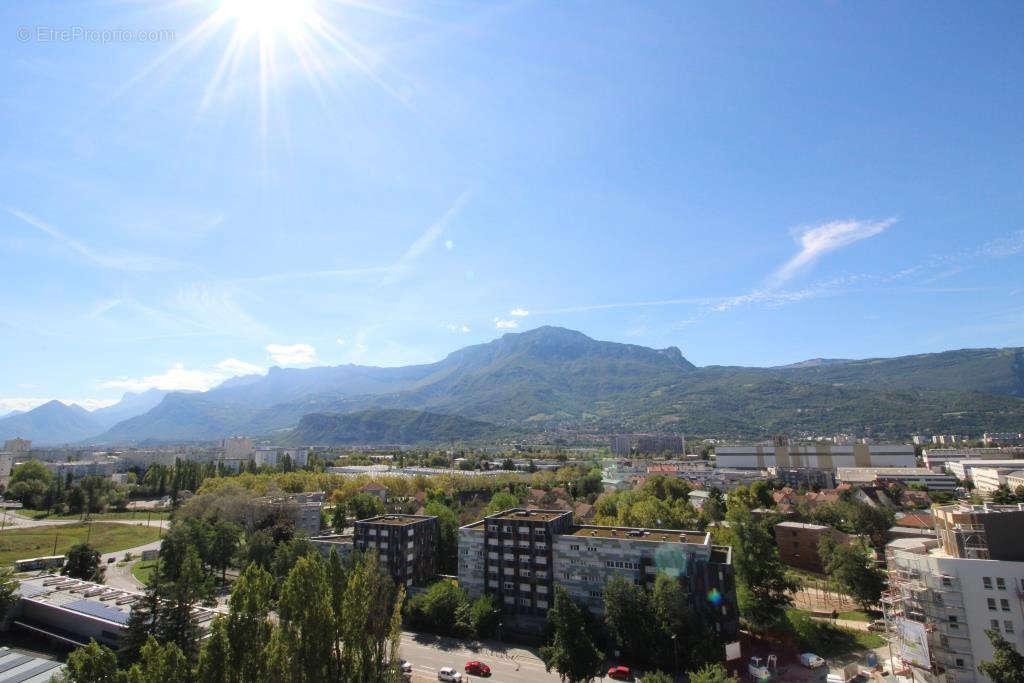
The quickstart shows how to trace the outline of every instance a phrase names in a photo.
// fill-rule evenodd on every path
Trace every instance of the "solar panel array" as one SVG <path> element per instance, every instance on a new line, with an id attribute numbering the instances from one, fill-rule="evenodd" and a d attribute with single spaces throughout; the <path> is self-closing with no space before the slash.
<path id="1" fill-rule="evenodd" d="M 123 625 L 127 625 L 129 614 L 113 607 L 90 600 L 83 599 L 66 602 L 63 607 L 89 615 L 115 622 Z"/>
<path id="2" fill-rule="evenodd" d="M 17 590 L 18 595 L 26 599 L 35 597 L 36 596 L 48 592 L 48 589 L 43 587 L 22 584 Z"/>

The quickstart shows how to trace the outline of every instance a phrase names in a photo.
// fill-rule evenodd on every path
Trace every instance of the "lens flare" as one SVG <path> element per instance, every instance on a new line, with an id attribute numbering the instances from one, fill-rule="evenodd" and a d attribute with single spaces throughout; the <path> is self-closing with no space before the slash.
<path id="1" fill-rule="evenodd" d="M 710 603 L 715 606 L 719 606 L 722 602 L 722 595 L 716 588 L 712 588 L 707 594 L 707 598 Z"/>

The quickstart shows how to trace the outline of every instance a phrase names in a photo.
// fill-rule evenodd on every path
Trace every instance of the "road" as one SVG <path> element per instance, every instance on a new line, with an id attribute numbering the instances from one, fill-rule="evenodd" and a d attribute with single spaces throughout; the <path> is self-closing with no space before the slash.
<path id="1" fill-rule="evenodd" d="M 9 512 L 0 512 L 0 525 L 4 528 L 23 528 L 66 525 L 80 523 L 85 520 L 73 519 L 33 519 Z M 109 519 L 92 519 L 96 523 L 110 523 L 136 525 L 146 525 L 147 521 L 144 516 L 134 519 L 123 519 L 119 520 Z M 148 526 L 169 528 L 170 520 L 149 520 Z M 141 510 L 138 514 L 142 515 Z"/>
<path id="2" fill-rule="evenodd" d="M 480 644 L 477 650 L 468 649 L 466 642 L 448 638 L 440 638 L 433 635 L 405 633 L 401 637 L 400 656 L 413 664 L 413 682 L 437 681 L 436 674 L 441 667 L 450 666 L 463 673 L 463 681 L 489 681 L 493 683 L 527 683 L 548 681 L 556 683 L 560 680 L 556 674 L 546 672 L 543 663 L 535 653 L 527 649 L 513 647 L 490 641 Z M 479 660 L 491 667 L 492 675 L 488 678 L 466 675 L 463 671 L 466 661 Z"/>

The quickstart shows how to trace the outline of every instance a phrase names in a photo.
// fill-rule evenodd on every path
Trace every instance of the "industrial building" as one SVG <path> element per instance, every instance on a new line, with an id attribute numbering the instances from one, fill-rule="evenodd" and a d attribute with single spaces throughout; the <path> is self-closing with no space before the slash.
<path id="1" fill-rule="evenodd" d="M 828 469 L 797 467 L 774 467 L 768 468 L 770 474 L 786 486 L 795 487 L 803 486 L 807 488 L 832 489 L 835 485 L 835 470 Z"/>
<path id="2" fill-rule="evenodd" d="M 977 468 L 994 469 L 1006 473 L 1018 470 L 1024 469 L 1024 459 L 972 459 L 946 463 L 947 471 L 961 481 L 973 481 L 973 470 Z"/>
<path id="3" fill-rule="evenodd" d="M 692 598 L 692 608 L 714 622 L 718 633 L 731 637 L 738 632 L 738 616 L 730 548 L 711 545 L 710 534 L 691 531 L 574 525 L 571 511 L 511 509 L 459 528 L 459 583 L 471 597 L 486 593 L 497 596 L 507 618 L 525 628 L 541 626 L 556 585 L 565 589 L 570 595 L 597 615 L 604 614 L 603 587 L 612 576 L 619 576 L 650 589 L 659 573 L 678 579 Z M 706 599 L 709 594 L 717 597 L 712 601 Z"/>
<path id="4" fill-rule="evenodd" d="M 789 468 L 809 468 L 833 470 L 842 467 L 913 467 L 917 464 L 913 445 L 861 444 L 840 445 L 825 443 L 799 445 L 793 444 L 785 437 L 776 437 L 771 444 L 715 446 L 716 467 L 744 469 L 765 469 L 770 467 Z"/>
<path id="5" fill-rule="evenodd" d="M 957 462 L 963 460 L 1007 460 L 1024 456 L 1024 449 L 1018 448 L 996 448 L 957 448 L 925 449 L 922 454 L 925 466 L 937 472 L 945 472 L 947 463 Z"/>
<path id="6" fill-rule="evenodd" d="M 60 681 L 64 679 L 65 666 L 59 661 L 14 651 L 7 647 L 0 647 L 0 683 L 48 683 L 54 680 Z"/>
<path id="7" fill-rule="evenodd" d="M 925 486 L 930 490 L 943 491 L 951 491 L 955 490 L 957 483 L 955 478 L 947 474 L 938 474 L 927 468 L 909 467 L 839 467 L 836 478 L 840 483 L 863 486 L 876 483 L 883 484 L 894 482 L 903 485 L 917 484 Z"/>
<path id="8" fill-rule="evenodd" d="M 981 661 L 992 661 L 993 651 L 985 630 L 995 629 L 1019 651 L 1024 650 L 1024 547 L 1019 542 L 1020 529 L 1024 527 L 1024 506 L 975 506 L 959 504 L 935 508 L 936 539 L 903 538 L 889 543 L 886 549 L 889 587 L 882 599 L 888 636 L 896 656 L 913 669 L 915 679 L 938 683 L 985 682 L 990 680 L 977 669 Z"/>

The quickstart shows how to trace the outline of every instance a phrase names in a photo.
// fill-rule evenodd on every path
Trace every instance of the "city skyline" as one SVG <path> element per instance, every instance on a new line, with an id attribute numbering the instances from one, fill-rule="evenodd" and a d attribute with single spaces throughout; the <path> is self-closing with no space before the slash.
<path id="1" fill-rule="evenodd" d="M 824 3 L 774 10 L 764 6 L 611 5 L 594 12 L 574 4 L 365 5 L 309 0 L 294 14 L 253 16 L 236 3 L 8 4 L 3 9 L 6 131 L 0 216 L 0 253 L 5 259 L 0 414 L 56 398 L 93 407 L 113 403 L 127 390 L 208 388 L 234 375 L 285 367 L 343 364 L 400 365 L 437 361 L 455 349 L 543 325 L 559 325 L 601 339 L 659 348 L 674 345 L 695 365 L 779 365 L 816 357 L 885 357 L 967 347 L 1016 346 L 1024 336 L 1024 227 L 1021 223 L 1019 89 L 1010 87 L 1024 60 L 1015 32 L 1024 10 L 1010 3 L 926 8 Z"/>

